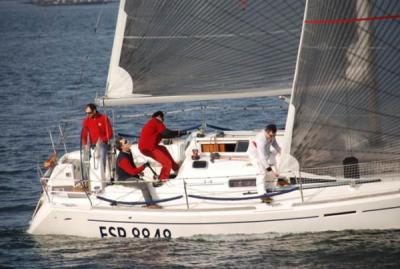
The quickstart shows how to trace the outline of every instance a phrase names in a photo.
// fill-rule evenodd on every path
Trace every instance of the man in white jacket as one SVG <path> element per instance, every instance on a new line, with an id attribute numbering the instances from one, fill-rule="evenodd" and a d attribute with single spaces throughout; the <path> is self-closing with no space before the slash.
<path id="1" fill-rule="evenodd" d="M 277 142 L 275 138 L 277 130 L 276 125 L 271 124 L 266 126 L 264 130 L 257 134 L 255 138 L 250 141 L 249 146 L 247 152 L 249 157 L 252 164 L 256 169 L 257 173 L 256 180 L 257 191 L 259 195 L 265 194 L 266 190 L 269 191 L 273 190 L 275 186 L 275 180 L 279 175 L 274 171 L 272 167 L 276 164 L 276 153 L 281 153 L 281 149 Z M 271 202 L 273 199 L 263 199 L 263 202 Z M 275 150 L 275 152 L 270 151 L 272 146 Z"/>

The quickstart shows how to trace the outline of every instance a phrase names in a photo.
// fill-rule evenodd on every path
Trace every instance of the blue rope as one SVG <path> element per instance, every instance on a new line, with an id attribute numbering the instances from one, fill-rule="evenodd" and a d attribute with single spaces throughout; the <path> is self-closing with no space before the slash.
<path id="1" fill-rule="evenodd" d="M 206 124 L 206 126 L 212 129 L 221 130 L 227 131 L 232 130 L 234 129 L 231 129 L 223 127 L 215 126 L 217 125 Z M 186 131 L 195 130 L 201 127 L 203 125 L 199 124 L 201 125 L 196 125 L 182 130 L 182 131 Z"/>
<path id="2" fill-rule="evenodd" d="M 209 124 L 207 124 L 207 127 L 209 127 L 213 129 L 225 131 L 232 131 L 233 129 L 221 127 Z"/>
<path id="3" fill-rule="evenodd" d="M 131 138 L 139 138 L 139 136 L 135 135 L 126 134 L 122 133 L 118 133 L 118 136 L 126 137 Z"/>
<path id="4" fill-rule="evenodd" d="M 230 131 L 234 129 L 232 129 L 226 128 L 213 125 L 207 124 L 207 128 L 208 127 L 212 129 L 226 131 Z M 130 138 L 139 138 L 139 136 L 135 135 L 128 134 L 122 133 L 118 133 L 118 137 L 119 136 Z M 189 131 L 198 129 L 203 125 L 199 124 L 201 125 L 197 125 L 186 128 L 181 130 L 182 131 Z"/>
<path id="5" fill-rule="evenodd" d="M 199 124 L 201 125 L 197 125 L 180 130 L 182 131 L 188 131 L 195 130 L 201 127 L 203 125 Z"/>
<path id="6" fill-rule="evenodd" d="M 196 195 L 190 195 L 189 193 L 188 197 L 198 199 L 210 200 L 219 201 L 232 201 L 247 200 L 256 199 L 267 198 L 275 196 L 280 195 L 298 190 L 298 187 L 293 187 L 293 188 L 280 191 L 271 193 L 266 193 L 266 194 L 248 197 L 231 198 L 211 197 Z M 158 200 L 154 200 L 150 203 L 142 202 L 130 202 L 120 201 L 114 200 L 99 196 L 97 196 L 98 199 L 104 201 L 109 202 L 113 205 L 121 204 L 126 205 L 139 205 L 154 204 L 166 202 L 180 199 L 184 196 L 182 195 Z"/>
<path id="7" fill-rule="evenodd" d="M 245 200 L 258 199 L 267 198 L 287 193 L 294 191 L 298 189 L 298 187 L 293 187 L 293 188 L 276 192 L 268 193 L 261 195 L 253 196 L 249 197 L 227 198 L 215 197 L 211 197 L 196 195 L 187 195 L 192 198 L 208 200 L 221 201 L 234 201 Z"/>
<path id="8" fill-rule="evenodd" d="M 114 200 L 99 196 L 96 197 L 100 200 L 102 200 L 108 202 L 109 202 L 113 205 L 121 204 L 126 205 L 145 205 L 149 204 L 152 205 L 154 204 L 166 202 L 180 199 L 184 196 L 181 195 L 173 197 L 157 200 L 153 200 L 153 201 L 148 203 L 144 202 L 130 202 L 120 201 Z"/>

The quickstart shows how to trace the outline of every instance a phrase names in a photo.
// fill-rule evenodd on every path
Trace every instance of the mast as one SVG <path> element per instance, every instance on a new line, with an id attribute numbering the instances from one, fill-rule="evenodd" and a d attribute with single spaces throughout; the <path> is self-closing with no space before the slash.
<path id="1" fill-rule="evenodd" d="M 308 4 L 308 0 L 306 0 L 304 12 L 302 28 L 297 56 L 295 71 L 294 75 L 293 84 L 291 91 L 291 96 L 289 104 L 288 113 L 285 128 L 284 140 L 284 144 L 282 150 L 281 160 L 279 166 L 279 170 L 284 172 L 290 171 L 294 172 L 300 170 L 299 165 L 296 159 L 290 154 L 291 150 L 291 145 L 293 133 L 293 128 L 296 110 L 295 106 L 293 104 L 293 97 L 295 93 L 295 87 L 298 74 L 299 70 L 299 64 L 301 60 L 300 55 L 301 57 L 301 51 L 303 42 L 305 27 L 304 21 L 307 17 Z"/>
<path id="2" fill-rule="evenodd" d="M 117 18 L 116 27 L 113 44 L 109 67 L 109 69 L 106 86 L 106 94 L 110 88 L 120 89 L 116 92 L 121 91 L 120 95 L 126 94 L 127 87 L 123 85 L 131 85 L 132 83 L 131 79 L 123 69 L 119 67 L 119 65 L 124 38 L 124 34 L 126 26 L 127 19 L 127 15 L 125 9 L 126 0 L 120 0 Z M 105 105 L 101 101 L 101 99 L 97 98 L 96 102 L 101 105 Z"/>

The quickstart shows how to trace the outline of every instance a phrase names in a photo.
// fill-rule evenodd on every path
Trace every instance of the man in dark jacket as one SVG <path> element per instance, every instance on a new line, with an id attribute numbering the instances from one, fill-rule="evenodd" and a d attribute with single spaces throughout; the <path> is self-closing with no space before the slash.
<path id="1" fill-rule="evenodd" d="M 169 180 L 171 168 L 175 171 L 179 171 L 179 166 L 174 160 L 168 151 L 167 148 L 159 144 L 163 138 L 171 138 L 178 137 L 188 134 L 184 131 L 171 130 L 167 129 L 163 122 L 164 122 L 164 114 L 162 111 L 158 111 L 153 114 L 151 119 L 145 124 L 141 132 L 139 140 L 139 149 L 141 153 L 161 163 L 162 167 L 159 177 L 160 181 L 165 181 Z"/>
<path id="2" fill-rule="evenodd" d="M 130 149 L 131 145 L 126 139 L 122 137 L 118 137 L 116 141 L 116 148 L 120 151 L 117 160 L 116 170 L 118 177 L 118 181 L 130 181 L 141 180 L 139 176 L 144 169 L 149 165 L 147 163 L 138 167 L 134 164 L 133 157 Z M 146 182 L 133 182 L 128 185 L 141 190 L 147 206 L 149 208 L 162 208 L 154 203 Z"/>

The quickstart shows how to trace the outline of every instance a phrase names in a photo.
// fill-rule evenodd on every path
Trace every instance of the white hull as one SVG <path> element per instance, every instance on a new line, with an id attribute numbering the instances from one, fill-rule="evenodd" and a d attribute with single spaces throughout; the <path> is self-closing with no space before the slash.
<path id="1" fill-rule="evenodd" d="M 102 238 L 107 237 L 172 238 L 206 234 L 210 235 L 225 234 L 294 233 L 352 229 L 400 229 L 400 183 L 397 163 L 384 166 L 385 175 L 368 177 L 358 180 L 336 179 L 330 175 L 304 174 L 302 175 L 318 182 L 303 184 L 303 200 L 300 191 L 296 190 L 275 196 L 272 204 L 261 203 L 259 199 L 246 199 L 252 196 L 257 196 L 255 181 L 256 170 L 248 161 L 246 153 L 239 150 L 239 146 L 233 147 L 237 141 L 246 141 L 255 135 L 250 132 L 232 132 L 217 140 L 212 134 L 203 138 L 192 138 L 186 141 L 176 141 L 168 147 L 176 160 L 184 161 L 177 177 L 160 187 L 156 188 L 150 187 L 154 200 L 161 200 L 179 196 L 182 197 L 166 202 L 159 202 L 163 209 L 154 209 L 144 208 L 140 205 L 113 205 L 109 202 L 96 198 L 101 197 L 120 202 L 137 202 L 144 201 L 141 192 L 128 186 L 110 185 L 108 181 L 102 181 L 100 173 L 91 167 L 90 174 L 90 202 L 83 189 L 76 189 L 81 178 L 79 172 L 79 152 L 73 152 L 62 157 L 44 185 L 44 192 L 35 211 L 28 232 L 32 234 L 58 234 Z M 194 167 L 190 155 L 192 148 L 201 148 L 200 158 L 208 165 L 200 168 Z M 211 142 L 225 147 L 220 158 L 212 160 L 207 150 Z M 138 161 L 143 160 L 136 148 L 132 148 Z M 210 200 L 214 198 L 228 199 L 221 201 Z M 285 188 L 295 188 L 300 186 L 293 185 Z M 287 177 L 293 179 L 293 175 L 288 173 Z M 278 141 L 282 139 L 281 132 L 278 136 Z M 151 178 L 151 174 L 147 174 L 146 179 Z M 229 200 L 237 197 L 241 200 Z M 339 186 L 335 183 L 344 184 Z"/>
<path id="2" fill-rule="evenodd" d="M 271 233 L 291 233 L 314 232 L 333 230 L 358 229 L 400 229 L 400 193 L 397 185 L 397 191 L 383 193 L 379 195 L 369 195 L 341 201 L 324 201 L 308 204 L 295 203 L 290 207 L 282 205 L 269 205 L 258 203 L 251 207 L 222 208 L 213 210 L 151 209 L 116 206 L 112 207 L 93 207 L 79 208 L 66 205 L 54 206 L 45 201 L 35 216 L 28 232 L 34 234 L 59 234 L 90 237 L 135 237 L 146 238 L 183 237 L 204 234 L 240 234 Z M 375 184 L 371 183 L 369 188 L 373 188 Z"/>

